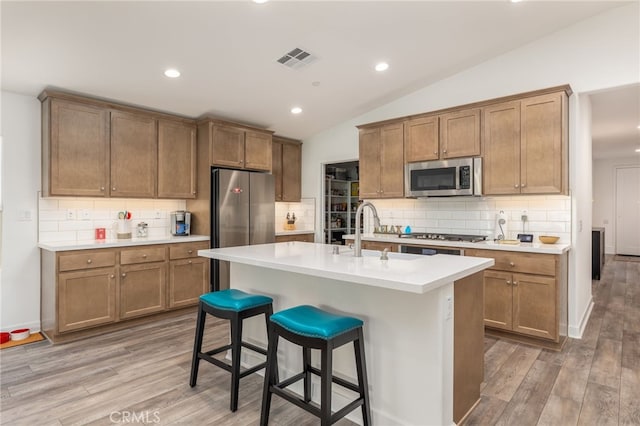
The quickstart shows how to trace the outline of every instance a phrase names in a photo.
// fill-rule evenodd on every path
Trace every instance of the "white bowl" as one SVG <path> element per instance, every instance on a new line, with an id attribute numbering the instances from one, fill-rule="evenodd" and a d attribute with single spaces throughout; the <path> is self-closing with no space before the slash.
<path id="1" fill-rule="evenodd" d="M 30 336 L 30 329 L 26 328 L 28 329 L 21 329 L 15 330 L 10 332 L 12 342 L 13 341 L 24 340 Z"/>

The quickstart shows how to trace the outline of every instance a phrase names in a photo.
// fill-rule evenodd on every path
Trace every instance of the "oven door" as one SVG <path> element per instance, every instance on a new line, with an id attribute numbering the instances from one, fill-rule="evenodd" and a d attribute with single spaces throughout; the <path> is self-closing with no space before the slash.
<path id="1" fill-rule="evenodd" d="M 447 254 L 452 255 L 457 255 L 464 256 L 464 249 L 450 248 L 444 248 L 433 246 L 410 246 L 400 245 L 400 252 L 405 253 L 423 255 Z"/>

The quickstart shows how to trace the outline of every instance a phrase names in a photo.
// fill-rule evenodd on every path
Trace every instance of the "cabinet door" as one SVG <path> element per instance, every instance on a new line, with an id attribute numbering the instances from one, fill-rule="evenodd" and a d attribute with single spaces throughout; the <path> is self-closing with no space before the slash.
<path id="1" fill-rule="evenodd" d="M 483 121 L 484 125 L 483 142 L 483 193 L 487 195 L 520 194 L 520 101 L 493 105 L 483 108 Z"/>
<path id="2" fill-rule="evenodd" d="M 111 115 L 111 181 L 110 196 L 115 197 L 132 197 L 153 198 L 156 193 L 157 167 L 157 129 L 156 120 L 149 116 L 113 111 Z"/>
<path id="3" fill-rule="evenodd" d="M 244 168 L 255 170 L 271 171 L 272 167 L 272 134 L 248 131 L 245 134 L 245 161 Z"/>
<path id="4" fill-rule="evenodd" d="M 524 274 L 513 274 L 513 309 L 514 313 L 513 330 L 517 332 L 533 336 L 556 340 L 558 336 L 558 323 L 556 305 L 556 278 Z"/>
<path id="5" fill-rule="evenodd" d="M 43 170 L 43 180 L 49 179 L 43 183 L 43 190 L 50 196 L 66 195 L 104 197 L 108 194 L 109 176 L 109 112 L 102 108 L 66 101 L 51 99 L 49 107 L 43 103 L 43 115 L 50 114 L 50 120 L 43 120 L 44 125 L 50 127 L 43 129 L 43 161 L 50 161 L 45 167 L 49 171 Z"/>
<path id="6" fill-rule="evenodd" d="M 380 197 L 385 198 L 402 198 L 404 195 L 404 138 L 403 123 L 384 125 L 381 130 L 381 146 Z"/>
<path id="7" fill-rule="evenodd" d="M 158 120 L 158 198 L 170 198 L 187 199 L 196 197 L 196 125 L 166 120 Z"/>
<path id="8" fill-rule="evenodd" d="M 272 175 L 274 176 L 275 196 L 275 201 L 283 201 L 283 158 L 282 160 L 283 143 L 277 142 L 274 140 L 272 144 Z"/>
<path id="9" fill-rule="evenodd" d="M 563 136 L 564 132 L 563 110 L 562 106 L 564 93 L 557 93 L 529 98 L 522 100 L 521 143 L 521 193 L 538 194 L 561 193 L 563 189 L 562 183 L 563 167 L 567 167 L 566 154 L 563 149 Z"/>
<path id="10" fill-rule="evenodd" d="M 367 199 L 380 198 L 381 162 L 381 128 L 375 128 L 361 129 L 359 133 L 359 169 L 360 199 Z"/>
<path id="11" fill-rule="evenodd" d="M 377 250 L 382 251 L 386 249 L 390 252 L 398 252 L 398 244 L 384 242 L 374 241 L 362 241 L 362 248 L 370 250 Z"/>
<path id="12" fill-rule="evenodd" d="M 167 267 L 165 262 L 158 262 L 156 263 L 132 265 L 124 266 L 120 268 L 120 318 L 122 319 L 140 316 L 162 311 L 166 308 L 166 293 L 165 295 Z"/>
<path id="13" fill-rule="evenodd" d="M 480 155 L 481 151 L 480 146 L 480 109 L 470 109 L 468 110 L 458 111 L 446 114 L 440 115 L 440 158 L 444 159 L 461 157 L 476 156 Z"/>
<path id="14" fill-rule="evenodd" d="M 244 130 L 237 128 L 218 125 L 213 126 L 212 138 L 210 146 L 210 159 L 212 165 L 225 166 L 238 169 L 244 167 L 244 140 L 245 134 Z"/>
<path id="15" fill-rule="evenodd" d="M 490 270 L 485 270 L 484 275 L 485 305 L 484 320 L 484 325 L 492 327 L 507 330 L 512 330 L 513 321 L 512 300 L 512 274 L 505 272 L 501 272 Z"/>
<path id="16" fill-rule="evenodd" d="M 300 202 L 301 198 L 301 144 L 282 144 L 282 201 L 295 202 Z"/>
<path id="17" fill-rule="evenodd" d="M 208 292 L 209 280 L 209 260 L 204 258 L 196 258 L 171 261 L 169 275 L 169 308 L 175 308 L 198 304 L 199 296 Z"/>
<path id="18" fill-rule="evenodd" d="M 405 121 L 404 126 L 405 137 L 404 141 L 405 153 L 405 160 L 407 163 L 431 160 L 437 160 L 439 157 L 439 137 L 438 116 L 430 116 Z"/>
<path id="19" fill-rule="evenodd" d="M 116 286 L 115 267 L 60 273 L 58 277 L 58 331 L 62 332 L 82 329 L 98 325 L 110 323 L 116 321 Z"/>

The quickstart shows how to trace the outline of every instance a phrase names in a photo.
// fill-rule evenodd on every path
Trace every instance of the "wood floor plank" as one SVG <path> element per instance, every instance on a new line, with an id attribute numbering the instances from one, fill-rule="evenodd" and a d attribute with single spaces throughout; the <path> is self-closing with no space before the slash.
<path id="1" fill-rule="evenodd" d="M 484 371 L 484 381 L 480 388 L 483 389 L 492 376 L 498 371 L 507 359 L 511 356 L 518 346 L 519 345 L 509 342 L 498 340 L 485 352 Z"/>
<path id="2" fill-rule="evenodd" d="M 503 364 L 498 371 L 491 376 L 489 384 L 483 389 L 482 393 L 486 395 L 497 397 L 505 401 L 510 401 L 540 353 L 541 349 L 520 345 L 513 352 Z"/>
<path id="3" fill-rule="evenodd" d="M 594 356 L 589 377 L 589 381 L 613 388 L 618 389 L 620 385 L 620 381 L 622 354 L 622 342 L 604 338 L 600 338 L 594 354 Z"/>
<path id="4" fill-rule="evenodd" d="M 578 425 L 585 426 L 617 426 L 619 414 L 619 394 L 617 389 L 590 382 L 587 386 L 578 422 Z"/>
<path id="5" fill-rule="evenodd" d="M 503 426 L 518 424 L 523 426 L 528 425 L 536 425 L 556 380 L 556 378 L 561 367 L 556 364 L 552 364 L 539 360 L 535 360 L 521 384 L 509 402 L 496 424 Z"/>
<path id="6" fill-rule="evenodd" d="M 621 367 L 637 371 L 640 371 L 640 331 L 636 332 L 624 331 L 622 342 L 622 356 Z"/>
<path id="7" fill-rule="evenodd" d="M 561 368 L 555 382 L 552 391 L 552 395 L 566 399 L 571 399 L 580 404 L 583 400 L 587 385 L 590 371 L 590 368 L 582 369 L 569 367 L 573 364 L 567 364 Z"/>
<path id="8" fill-rule="evenodd" d="M 619 419 L 620 425 L 640 425 L 640 369 L 623 368 L 621 377 L 620 400 L 620 417 Z"/>
<path id="9" fill-rule="evenodd" d="M 466 426 L 494 425 L 504 410 L 508 403 L 500 399 L 486 395 L 482 395 L 480 402 L 469 415 L 463 424 Z"/>
<path id="10" fill-rule="evenodd" d="M 542 426 L 559 426 L 557 425 L 569 426 L 576 425 L 578 422 L 581 407 L 581 403 L 569 398 L 564 398 L 560 396 L 551 394 L 542 412 L 537 425 Z"/>

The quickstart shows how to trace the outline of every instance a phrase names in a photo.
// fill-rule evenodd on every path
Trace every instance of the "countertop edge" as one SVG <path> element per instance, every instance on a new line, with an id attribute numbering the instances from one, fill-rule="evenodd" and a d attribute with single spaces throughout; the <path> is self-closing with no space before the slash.
<path id="1" fill-rule="evenodd" d="M 304 234 L 315 234 L 315 230 L 295 230 L 291 231 L 276 231 L 275 236 L 299 235 Z"/>
<path id="2" fill-rule="evenodd" d="M 169 244 L 184 243 L 204 241 L 209 241 L 211 237 L 202 235 L 191 235 L 189 236 L 171 236 L 156 238 L 137 238 L 118 240 L 106 240 L 103 242 L 98 242 L 94 240 L 90 241 L 76 242 L 38 242 L 37 247 L 41 249 L 54 252 L 63 251 L 86 250 L 109 248 L 116 248 L 138 246 L 162 244 Z"/>

